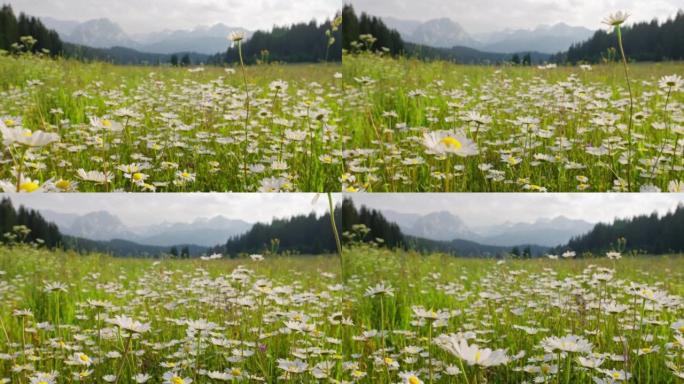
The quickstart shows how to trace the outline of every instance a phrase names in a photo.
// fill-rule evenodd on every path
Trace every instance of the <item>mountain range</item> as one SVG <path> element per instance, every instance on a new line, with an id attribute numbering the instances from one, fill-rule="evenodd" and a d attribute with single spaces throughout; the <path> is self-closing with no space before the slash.
<path id="1" fill-rule="evenodd" d="M 423 215 L 402 213 L 385 209 L 382 214 L 389 220 L 398 224 L 403 233 L 412 236 L 439 241 L 465 240 L 491 246 L 506 247 L 516 246 L 524 244 L 534 244 L 549 247 L 566 243 L 573 237 L 586 233 L 594 227 L 593 223 L 581 220 L 575 220 L 560 216 L 551 219 L 543 218 L 531 223 L 508 223 L 477 227 L 470 227 L 459 217 L 447 211 L 435 212 Z"/>
<path id="2" fill-rule="evenodd" d="M 222 216 L 217 216 L 210 218 L 199 218 L 190 223 L 166 222 L 159 224 L 143 226 L 127 226 L 117 216 L 105 211 L 99 211 L 81 215 L 61 213 L 49 210 L 41 210 L 40 212 L 46 220 L 54 222 L 62 233 L 70 236 L 98 241 L 124 240 L 146 245 L 166 247 L 181 244 L 191 244 L 199 246 L 211 246 L 224 243 L 230 238 L 246 232 L 251 228 L 252 224 L 239 220 L 228 219 Z"/>
<path id="3" fill-rule="evenodd" d="M 507 29 L 495 32 L 476 34 L 470 34 L 457 22 L 448 18 L 439 18 L 423 22 L 415 20 L 406 20 L 387 17 L 382 19 L 389 28 L 396 29 L 404 40 L 411 43 L 440 48 L 449 48 L 458 46 L 476 49 L 481 51 L 503 53 L 511 53 L 531 51 L 545 53 L 554 53 L 566 50 L 574 43 L 586 40 L 592 36 L 594 32 L 586 28 L 571 26 L 564 23 L 560 23 L 553 25 L 541 25 L 532 30 L 520 29 Z"/>
<path id="4" fill-rule="evenodd" d="M 57 31 L 63 41 L 74 44 L 97 48 L 123 47 L 150 53 L 167 54 L 182 52 L 193 52 L 207 54 L 213 54 L 224 51 L 228 48 L 229 44 L 227 37 L 231 32 L 244 32 L 248 38 L 253 32 L 238 27 L 231 27 L 221 23 L 210 26 L 199 26 L 191 30 L 167 30 L 144 34 L 129 35 L 116 23 L 106 18 L 89 20 L 84 22 L 61 20 L 49 17 L 40 18 L 46 26 Z"/>

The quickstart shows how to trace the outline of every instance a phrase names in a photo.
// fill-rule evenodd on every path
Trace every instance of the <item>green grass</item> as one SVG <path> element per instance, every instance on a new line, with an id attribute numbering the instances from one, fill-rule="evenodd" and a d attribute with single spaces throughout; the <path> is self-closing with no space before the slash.
<path id="1" fill-rule="evenodd" d="M 681 127 L 684 120 L 684 90 L 657 86 L 662 76 L 684 73 L 684 63 L 631 64 L 629 69 L 635 104 L 635 117 L 630 178 L 627 177 L 629 97 L 622 67 L 617 64 L 597 65 L 588 71 L 575 66 L 544 69 L 533 67 L 464 66 L 446 62 L 426 62 L 403 58 L 395 59 L 368 54 L 344 56 L 345 96 L 344 121 L 351 134 L 345 161 L 345 187 L 350 190 L 395 191 L 625 191 L 629 179 L 632 192 L 655 186 L 665 191 L 679 187 L 684 180 L 684 132 Z M 432 131 L 463 131 L 465 138 L 477 144 L 480 153 L 471 156 L 435 155 L 423 144 L 423 134 Z M 474 122 L 467 117 L 470 112 L 486 117 L 484 122 Z M 587 147 L 604 148 L 605 154 L 595 155 L 587 153 Z"/>
<path id="2" fill-rule="evenodd" d="M 22 168 L 22 182 L 29 180 L 35 184 L 23 186 L 26 191 L 39 186 L 45 189 L 71 189 L 84 192 L 157 190 L 162 192 L 187 191 L 253 191 L 274 189 L 288 191 L 339 191 L 341 136 L 339 102 L 341 81 L 333 76 L 342 69 L 335 64 L 287 65 L 261 65 L 246 68 L 246 79 L 250 92 L 248 101 L 240 66 L 231 68 L 232 74 L 222 68 L 208 67 L 199 72 L 191 72 L 189 68 L 115 66 L 103 63 L 86 64 L 71 60 L 49 60 L 24 55 L 19 57 L 0 56 L 0 120 L 13 127 L 57 133 L 60 142 L 27 151 L 19 146 L 3 149 L 0 159 L 5 165 L 0 170 L 0 179 L 11 185 L 17 185 L 12 168 Z M 111 173 L 113 181 L 106 183 L 79 180 L 76 174 L 79 169 Z M 93 117 L 107 120 L 124 129 L 119 132 L 95 127 L 90 121 Z M 132 164 L 143 165 L 133 172 L 122 172 L 118 167 Z M 140 173 L 141 182 L 134 184 L 126 174 Z M 287 89 L 275 89 L 276 81 L 287 81 Z M 67 182 L 78 182 L 78 186 L 69 186 Z"/>
<path id="3" fill-rule="evenodd" d="M 581 366 L 577 357 L 603 357 L 602 369 L 623 370 L 632 376 L 631 382 L 676 383 L 683 370 L 684 346 L 676 343 L 675 335 L 684 336 L 673 324 L 684 320 L 684 256 L 628 257 L 615 261 L 604 259 L 500 261 L 412 253 L 357 246 L 345 248 L 345 281 L 343 285 L 337 257 L 267 257 L 262 263 L 249 260 L 164 260 L 118 259 L 102 255 L 83 256 L 22 246 L 0 248 L 0 377 L 25 384 L 39 372 L 58 372 L 58 383 L 73 382 L 72 375 L 87 372 L 86 382 L 102 382 L 103 376 L 112 375 L 123 383 L 138 374 L 150 374 L 149 383 L 160 383 L 167 372 L 202 383 L 221 382 L 210 378 L 207 372 L 239 373 L 242 381 L 314 383 L 324 381 L 375 383 L 410 382 L 411 375 L 426 383 L 462 383 L 545 381 L 551 383 L 592 383 L 593 377 L 607 379 L 606 372 Z M 482 348 L 505 349 L 507 356 L 517 358 L 497 367 L 472 367 L 435 343 L 447 334 L 459 334 Z M 540 347 L 545 337 L 574 334 L 591 342 L 591 353 L 547 353 Z M 104 320 L 121 314 L 150 325 L 150 330 L 133 336 Z M 449 315 L 438 323 L 419 317 L 413 309 L 418 306 Z M 280 359 L 307 363 L 302 372 L 288 374 L 278 366 Z M 201 319 L 214 323 L 216 327 L 203 333 L 192 332 L 188 321 Z M 366 291 L 380 283 L 392 288 L 393 295 L 365 295 Z M 93 362 L 88 366 L 69 365 L 75 353 L 84 353 Z M 607 313 L 605 304 L 613 301 L 626 307 L 618 314 Z M 65 291 L 45 292 L 47 284 L 63 282 Z M 645 299 L 631 292 L 656 293 L 656 300 Z M 33 316 L 23 317 L 15 310 L 29 309 Z M 455 367 L 463 371 L 451 377 L 445 373 Z M 292 330 L 305 324 L 313 327 L 307 331 Z M 597 280 L 601 273 L 612 276 L 605 282 Z M 92 300 L 108 302 L 100 308 Z M 616 360 L 626 354 L 626 362 Z M 237 358 L 245 350 L 248 356 Z"/>
<path id="4" fill-rule="evenodd" d="M 267 257 L 266 261 L 236 260 L 202 261 L 117 259 L 102 255 L 81 256 L 71 253 L 42 251 L 23 246 L 14 248 L 0 247 L 0 297 L 3 304 L 0 310 L 0 379 L 8 378 L 17 383 L 25 383 L 38 372 L 59 372 L 58 383 L 73 382 L 72 375 L 84 371 L 89 372 L 85 382 L 101 383 L 104 375 L 118 375 L 119 383 L 130 383 L 134 374 L 143 373 L 151 375 L 150 383 L 160 383 L 164 373 L 172 371 L 200 383 L 211 382 L 204 371 L 239 372 L 243 381 L 257 381 L 259 377 L 273 383 L 286 372 L 278 368 L 278 359 L 303 360 L 312 368 L 324 361 L 331 362 L 330 377 L 339 377 L 341 373 L 339 359 L 344 328 L 329 319 L 339 310 L 342 293 L 339 289 L 339 264 L 335 257 Z M 122 314 L 151 325 L 150 331 L 130 337 L 104 320 Z M 213 322 L 216 328 L 201 335 L 189 333 L 185 320 L 199 320 Z M 74 366 L 66 363 L 77 352 L 85 353 L 92 361 L 91 366 Z M 285 325 L 287 321 L 316 325 L 312 330 L 305 332 L 292 331 Z M 45 292 L 46 283 L 64 282 L 66 292 Z M 13 316 L 13 310 L 29 309 L 33 315 L 29 317 Z M 312 375 L 295 375 L 297 382 L 314 382 Z M 89 300 L 107 301 L 107 308 L 96 307 Z M 118 352 L 122 357 L 106 357 L 110 352 Z M 242 351 L 251 356 L 237 359 Z M 12 372 L 13 367 L 27 368 Z"/>
<path id="5" fill-rule="evenodd" d="M 550 260 L 504 261 L 454 258 L 446 255 L 423 255 L 364 247 L 355 247 L 347 250 L 348 281 L 347 312 L 354 322 L 356 338 L 347 345 L 347 353 L 357 354 L 356 362 L 367 375 L 364 382 L 397 382 L 399 372 L 412 372 L 427 384 L 430 376 L 429 355 L 434 361 L 432 372 L 433 382 L 497 382 L 533 382 L 592 383 L 592 377 L 606 379 L 607 375 L 597 370 L 580 367 L 576 359 L 587 354 L 571 353 L 561 356 L 558 374 L 541 375 L 529 372 L 547 369 L 556 373 L 559 355 L 540 348 L 541 341 L 548 336 L 577 335 L 592 343 L 592 355 L 606 357 L 600 368 L 624 370 L 632 375 L 632 382 L 668 383 L 678 380 L 665 363 L 679 364 L 681 375 L 684 358 L 684 345 L 673 344 L 675 335 L 684 333 L 671 328 L 672 323 L 684 320 L 684 256 L 626 257 L 613 263 L 605 258 L 570 260 Z M 504 365 L 486 368 L 461 365 L 458 358 L 433 343 L 439 335 L 473 331 L 469 343 L 493 349 L 505 349 L 508 356 L 524 353 L 523 357 Z M 627 293 L 631 284 L 667 294 L 674 304 L 668 304 L 666 299 L 651 301 Z M 412 309 L 417 306 L 451 315 L 444 323 L 431 326 L 432 320 L 419 317 Z M 393 287 L 394 295 L 365 296 L 363 292 L 379 283 Z M 609 314 L 598 306 L 599 299 L 604 304 L 613 301 L 627 305 L 623 313 Z M 465 375 L 447 376 L 444 368 L 450 365 L 465 370 Z M 384 339 L 380 336 L 358 337 L 369 330 L 388 331 Z M 594 279 L 600 271 L 613 276 L 608 282 L 598 282 Z M 398 370 L 387 369 L 384 358 L 400 364 Z M 638 356 L 636 351 L 650 347 L 659 351 Z M 611 356 L 628 355 L 627 363 L 611 360 Z M 539 333 L 531 334 L 514 326 L 535 328 Z M 407 352 L 406 347 L 417 347 L 421 352 Z M 625 337 L 626 345 L 616 341 L 615 337 Z"/>

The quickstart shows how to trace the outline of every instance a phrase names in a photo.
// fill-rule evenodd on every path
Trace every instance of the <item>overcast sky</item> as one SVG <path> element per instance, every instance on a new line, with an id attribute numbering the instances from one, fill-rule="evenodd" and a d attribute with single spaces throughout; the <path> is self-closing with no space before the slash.
<path id="1" fill-rule="evenodd" d="M 91 19 L 108 18 L 117 23 L 129 34 L 145 33 L 159 31 L 166 29 L 191 29 L 199 25 L 211 25 L 221 23 L 234 27 L 242 27 L 250 30 L 269 29 L 274 25 L 283 25 L 315 19 L 321 21 L 331 17 L 341 8 L 342 0 L 8 0 L 16 12 L 23 11 L 30 15 L 42 17 L 47 16 L 63 20 L 87 21 Z M 7 0 L 0 2 L 4 4 Z"/>
<path id="2" fill-rule="evenodd" d="M 609 14 L 619 10 L 628 11 L 632 16 L 627 22 L 650 20 L 655 17 L 663 20 L 676 14 L 678 8 L 684 8 L 684 0 L 344 0 L 353 4 L 357 12 L 364 11 L 377 16 L 388 16 L 403 19 L 424 21 L 435 18 L 448 17 L 459 23 L 470 33 L 488 32 L 510 28 L 531 29 L 541 24 L 551 25 L 560 22 L 576 26 L 583 26 L 595 30 L 602 27 L 601 20 Z"/>
<path id="3" fill-rule="evenodd" d="M 448 211 L 460 217 L 470 227 L 500 224 L 506 222 L 533 222 L 541 218 L 553 218 L 561 215 L 574 219 L 582 219 L 593 223 L 611 221 L 616 217 L 627 217 L 656 211 L 662 214 L 677 207 L 678 203 L 684 203 L 684 194 L 613 194 L 607 193 L 585 194 L 570 193 L 538 194 L 506 193 L 502 194 L 492 193 L 468 194 L 428 193 L 424 194 L 351 194 L 356 206 L 364 205 L 381 210 L 393 210 L 399 212 L 424 214 L 441 211 Z"/>
<path id="4" fill-rule="evenodd" d="M 232 219 L 241 219 L 250 223 L 261 222 L 270 222 L 274 217 L 281 218 L 299 214 L 307 214 L 313 211 L 323 215 L 328 209 L 327 195 L 322 194 L 314 201 L 316 194 L 306 193 L 273 194 L 259 193 L 229 194 L 225 193 L 177 194 L 172 193 L 158 194 L 96 194 L 31 194 L 9 195 L 15 206 L 22 204 L 37 210 L 46 209 L 62 213 L 84 214 L 99 211 L 107 211 L 117 216 L 128 226 L 157 224 L 164 222 L 190 222 L 198 218 L 209 218 L 219 215 Z M 335 202 L 341 196 L 333 195 Z"/>

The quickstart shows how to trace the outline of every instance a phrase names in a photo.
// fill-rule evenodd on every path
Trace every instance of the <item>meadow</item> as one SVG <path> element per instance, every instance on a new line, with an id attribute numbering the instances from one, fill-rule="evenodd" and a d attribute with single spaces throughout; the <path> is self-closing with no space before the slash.
<path id="1" fill-rule="evenodd" d="M 427 62 L 404 57 L 392 58 L 373 53 L 345 54 L 343 62 L 344 84 L 343 122 L 351 137 L 345 142 L 343 183 L 345 190 L 377 192 L 466 191 L 476 192 L 563 191 L 681 191 L 684 185 L 684 63 L 629 63 L 629 89 L 621 63 L 574 66 L 469 66 L 441 61 Z"/>
<path id="2" fill-rule="evenodd" d="M 243 67 L 147 67 L 117 66 L 101 62 L 89 63 L 63 59 L 49 59 L 24 54 L 18 56 L 0 55 L 0 128 L 5 146 L 0 155 L 0 188 L 8 192 L 21 191 L 83 192 L 144 191 L 174 192 L 193 191 L 339 191 L 342 150 L 339 101 L 341 97 L 340 66 L 335 64 L 268 64 Z"/>
<path id="3" fill-rule="evenodd" d="M 15 383 L 124 382 L 177 384 L 221 382 L 454 383 L 512 382 L 587 383 L 639 382 L 672 383 L 684 378 L 684 258 L 676 256 L 570 259 L 504 260 L 467 259 L 444 255 L 426 255 L 355 245 L 344 249 L 343 275 L 338 257 L 257 257 L 253 259 L 175 260 L 117 259 L 102 255 L 85 255 L 20 246 L 0 248 L 0 381 Z"/>
<path id="4" fill-rule="evenodd" d="M 457 258 L 446 255 L 426 255 L 361 246 L 348 249 L 345 256 L 347 282 L 344 303 L 354 324 L 353 337 L 344 351 L 352 356 L 363 376 L 362 382 L 383 383 L 483 383 L 487 382 L 568 383 L 669 383 L 684 380 L 684 256 L 625 257 L 611 260 L 602 255 L 591 259 L 486 260 Z"/>
<path id="5" fill-rule="evenodd" d="M 339 263 L 336 257 L 254 257 L 243 260 L 165 260 L 117 259 L 102 255 L 81 255 L 35 249 L 29 246 L 0 247 L 0 365 L 0 382 L 25 383 L 161 383 L 178 384 L 220 382 L 312 382 L 341 375 L 342 339 L 346 329 L 340 307 L 344 291 L 340 283 Z"/>

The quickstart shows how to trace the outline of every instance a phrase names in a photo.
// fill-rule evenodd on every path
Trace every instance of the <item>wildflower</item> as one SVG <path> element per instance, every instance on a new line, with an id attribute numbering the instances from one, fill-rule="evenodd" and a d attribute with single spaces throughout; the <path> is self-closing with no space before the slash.
<path id="1" fill-rule="evenodd" d="M 684 87 L 684 79 L 680 76 L 675 74 L 675 75 L 664 76 L 660 78 L 659 83 L 659 88 L 666 90 L 678 91 Z"/>
<path id="2" fill-rule="evenodd" d="M 234 43 L 236 43 L 240 42 L 245 39 L 246 35 L 245 32 L 237 31 L 232 31 L 228 36 L 228 40 Z"/>
<path id="3" fill-rule="evenodd" d="M 418 377 L 416 373 L 412 371 L 407 371 L 409 372 L 401 372 L 400 371 L 399 376 L 402 380 L 402 384 L 423 384 L 423 381 Z"/>
<path id="4" fill-rule="evenodd" d="M 612 27 L 617 27 L 621 25 L 627 20 L 630 15 L 626 12 L 618 11 L 617 13 L 611 14 L 602 21 L 602 23 Z"/>
<path id="5" fill-rule="evenodd" d="M 486 367 L 508 364 L 509 358 L 506 354 L 505 350 L 500 349 L 492 350 L 488 348 L 482 349 L 475 344 L 469 345 L 466 339 L 456 334 L 449 335 L 443 334 L 434 340 L 438 346 L 464 361 L 471 366 L 476 365 Z"/>
<path id="6" fill-rule="evenodd" d="M 107 320 L 107 322 L 120 328 L 135 333 L 144 333 L 150 330 L 150 323 L 142 323 L 131 318 L 122 315 L 118 315 L 113 318 Z"/>
<path id="7" fill-rule="evenodd" d="M 374 287 L 370 287 L 366 289 L 364 296 L 368 297 L 373 296 L 383 296 L 385 295 L 390 296 L 394 296 L 394 290 L 391 286 L 387 285 L 386 287 L 384 283 L 379 283 Z"/>
<path id="8" fill-rule="evenodd" d="M 561 256 L 564 258 L 574 258 L 576 256 L 576 252 L 567 250 L 569 251 L 564 252 Z"/>
<path id="9" fill-rule="evenodd" d="M 423 138 L 423 145 L 431 152 L 437 154 L 454 154 L 463 157 L 478 155 L 477 145 L 472 141 L 468 139 L 461 133 L 454 133 L 446 131 L 432 131 L 434 132 L 424 133 Z"/>
<path id="10" fill-rule="evenodd" d="M 558 351 L 568 352 L 591 353 L 592 345 L 587 340 L 575 335 L 566 335 L 568 336 L 560 337 L 551 336 L 545 338 L 541 341 L 541 345 L 547 352 L 552 353 Z"/>
<path id="11" fill-rule="evenodd" d="M 606 253 L 607 258 L 613 260 L 617 260 L 621 259 L 622 256 L 620 252 L 612 251 Z"/>
<path id="12" fill-rule="evenodd" d="M 278 368 L 283 370 L 288 373 L 298 374 L 306 371 L 308 367 L 308 364 L 298 359 L 295 360 L 279 359 L 277 360 Z"/>
<path id="13" fill-rule="evenodd" d="M 98 171 L 86 171 L 82 168 L 78 170 L 76 176 L 83 181 L 87 181 L 94 182 L 98 184 L 103 184 L 113 181 L 114 175 L 108 172 L 107 173 Z"/>
<path id="14" fill-rule="evenodd" d="M 90 122 L 92 127 L 101 130 L 105 130 L 113 132 L 119 132 L 124 129 L 123 125 L 117 122 L 108 119 L 95 117 L 91 117 Z"/>
<path id="15" fill-rule="evenodd" d="M 90 357 L 84 353 L 78 352 L 79 353 L 74 353 L 69 361 L 67 361 L 67 364 L 74 365 L 90 366 L 93 363 Z"/>
<path id="16" fill-rule="evenodd" d="M 29 147 L 41 147 L 59 141 L 59 134 L 37 131 L 33 132 L 28 129 L 24 129 L 20 127 L 10 128 L 4 126 L 4 123 L 0 123 L 0 133 L 3 137 L 3 143 L 7 146 L 17 144 Z"/>
<path id="17" fill-rule="evenodd" d="M 170 371 L 163 374 L 163 384 L 189 384 L 193 382 L 192 378 L 187 377 L 183 377 L 177 373 L 173 371 Z"/>

